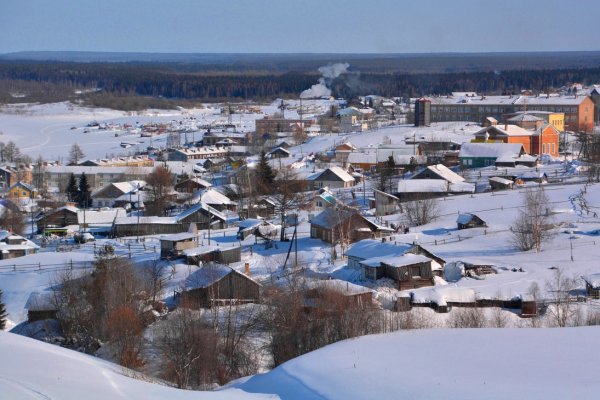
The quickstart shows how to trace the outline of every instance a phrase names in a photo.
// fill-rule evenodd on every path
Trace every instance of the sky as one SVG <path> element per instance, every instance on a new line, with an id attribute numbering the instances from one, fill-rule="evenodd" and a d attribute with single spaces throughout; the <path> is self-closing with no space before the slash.
<path id="1" fill-rule="evenodd" d="M 600 25 L 596 22 L 600 11 L 600 0 L 399 0 L 228 0 L 0 0 L 0 54 L 21 51 L 97 51 L 120 52 L 195 53 L 406 53 L 600 50 Z"/>

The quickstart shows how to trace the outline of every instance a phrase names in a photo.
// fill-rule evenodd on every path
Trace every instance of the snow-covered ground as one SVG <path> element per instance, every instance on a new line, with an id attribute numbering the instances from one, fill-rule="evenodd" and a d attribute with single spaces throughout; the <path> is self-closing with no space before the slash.
<path id="1" fill-rule="evenodd" d="M 2 357 L 0 364 L 0 397 L 4 399 L 18 400 L 57 399 L 69 400 L 90 399 L 213 399 L 217 400 L 260 399 L 277 399 L 275 395 L 250 394 L 236 388 L 215 392 L 204 392 L 180 390 L 155 382 L 132 371 L 94 357 L 11 333 L 0 332 L 0 353 Z"/>
<path id="2" fill-rule="evenodd" d="M 453 329 L 404 331 L 386 334 L 366 336 L 337 343 L 294 359 L 265 374 L 255 376 L 235 382 L 228 386 L 258 393 L 276 393 L 283 399 L 461 399 L 561 399 L 594 397 L 600 388 L 600 382 L 597 378 L 597 362 L 600 352 L 597 342 L 600 327 L 555 329 Z"/>
<path id="3" fill-rule="evenodd" d="M 129 133 L 123 130 L 99 130 L 95 128 L 86 128 L 87 124 L 93 121 L 103 124 L 134 125 L 148 123 L 169 123 L 173 121 L 199 126 L 228 124 L 228 116 L 221 113 L 221 104 L 206 104 L 203 108 L 170 110 L 149 110 L 141 112 L 128 112 L 106 109 L 80 107 L 66 102 L 40 105 L 35 104 L 9 105 L 0 107 L 0 141 L 6 142 L 13 141 L 20 148 L 21 152 L 35 159 L 40 155 L 47 160 L 67 159 L 70 147 L 74 143 L 78 143 L 83 150 L 87 158 L 102 158 L 112 155 L 125 155 L 144 150 L 150 145 L 157 147 L 165 147 L 167 134 L 156 135 L 150 138 L 140 137 L 140 133 Z M 272 115 L 278 112 L 279 101 L 274 101 L 272 104 L 261 106 L 261 113 L 243 114 L 232 114 L 232 121 L 238 131 L 243 132 L 253 131 L 255 127 L 254 121 L 266 115 Z M 330 101 L 310 100 L 302 106 L 314 113 L 324 112 L 329 108 Z M 201 140 L 203 131 L 199 127 L 197 132 L 188 134 L 188 140 Z M 299 118 L 294 109 L 286 111 L 286 118 Z M 120 146 L 120 142 L 137 143 L 137 145 L 125 149 Z M 307 112 L 304 117 L 309 118 L 312 114 Z"/>

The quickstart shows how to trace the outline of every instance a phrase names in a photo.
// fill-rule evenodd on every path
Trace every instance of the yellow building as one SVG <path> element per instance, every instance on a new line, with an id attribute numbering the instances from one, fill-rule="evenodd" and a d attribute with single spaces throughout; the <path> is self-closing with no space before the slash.
<path id="1" fill-rule="evenodd" d="M 550 113 L 548 117 L 549 118 L 548 120 L 549 124 L 553 125 L 559 132 L 564 132 L 565 126 L 565 114 L 563 113 Z"/>
<path id="2" fill-rule="evenodd" d="M 37 194 L 36 189 L 30 185 L 26 183 L 20 181 L 10 186 L 9 191 L 8 197 L 11 199 L 17 199 L 34 198 Z"/>

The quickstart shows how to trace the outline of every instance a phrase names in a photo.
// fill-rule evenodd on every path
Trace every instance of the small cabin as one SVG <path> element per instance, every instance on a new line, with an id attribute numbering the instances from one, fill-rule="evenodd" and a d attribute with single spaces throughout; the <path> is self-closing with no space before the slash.
<path id="1" fill-rule="evenodd" d="M 308 301 L 307 303 L 312 307 L 327 306 L 327 301 L 333 296 L 342 298 L 345 304 L 354 306 L 367 307 L 373 306 L 373 290 L 363 286 L 358 285 L 345 281 L 337 279 L 327 279 L 323 280 L 317 280 L 309 282 L 305 297 Z"/>
<path id="2" fill-rule="evenodd" d="M 55 319 L 58 311 L 55 294 L 53 291 L 43 291 L 41 292 L 32 292 L 27 301 L 24 308 L 28 310 L 28 322 L 30 323 L 41 320 L 50 319 Z"/>
<path id="3" fill-rule="evenodd" d="M 196 233 L 182 232 L 184 233 L 180 233 L 165 235 L 160 237 L 161 257 L 163 259 L 173 259 L 184 256 L 183 250 L 194 248 L 198 246 L 198 234 Z"/>
<path id="4" fill-rule="evenodd" d="M 190 265 L 198 265 L 201 263 L 205 263 L 214 262 L 227 265 L 233 263 L 241 261 L 241 247 L 238 245 L 234 245 L 229 247 L 212 245 L 201 245 L 199 246 L 183 250 L 183 254 L 186 259 L 186 263 Z"/>
<path id="5" fill-rule="evenodd" d="M 480 218 L 474 214 L 466 213 L 464 214 L 459 214 L 457 221 L 457 226 L 459 230 L 465 229 L 476 228 L 484 228 L 488 225 Z"/>
<path id="6" fill-rule="evenodd" d="M 512 180 L 500 177 L 493 177 L 489 178 L 489 183 L 492 191 L 512 189 L 514 184 Z"/>
<path id="7" fill-rule="evenodd" d="M 207 264 L 194 272 L 185 280 L 185 289 L 182 295 L 183 304 L 187 306 L 205 308 L 209 308 L 216 305 L 254 303 L 259 301 L 260 291 L 260 284 L 255 281 L 248 276 L 237 271 L 227 266 L 219 264 Z"/>

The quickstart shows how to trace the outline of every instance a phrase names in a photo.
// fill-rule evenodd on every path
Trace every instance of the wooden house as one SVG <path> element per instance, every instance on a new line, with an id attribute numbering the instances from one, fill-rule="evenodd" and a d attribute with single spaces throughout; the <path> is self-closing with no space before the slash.
<path id="1" fill-rule="evenodd" d="M 93 207 L 112 207 L 117 199 L 123 195 L 130 196 L 130 202 L 136 201 L 138 191 L 145 186 L 145 181 L 133 181 L 131 182 L 116 182 L 107 184 L 98 190 L 92 193 L 91 197 Z"/>
<path id="2" fill-rule="evenodd" d="M 600 299 L 600 273 L 593 274 L 582 276 L 582 278 L 586 284 L 586 296 L 595 299 Z"/>
<path id="3" fill-rule="evenodd" d="M 364 275 L 366 279 L 376 280 L 383 278 L 389 278 L 397 282 L 399 290 L 405 290 L 434 285 L 431 259 L 422 255 L 407 253 L 400 256 L 384 257 L 377 257 L 365 260 L 361 262 L 364 269 Z"/>
<path id="4" fill-rule="evenodd" d="M 270 159 L 286 158 L 290 157 L 290 152 L 284 148 L 282 147 L 276 147 L 276 148 L 270 151 L 267 155 Z"/>
<path id="5" fill-rule="evenodd" d="M 38 230 L 43 232 L 47 228 L 62 228 L 71 225 L 78 225 L 78 219 L 77 214 L 79 210 L 77 207 L 71 206 L 63 206 L 46 214 L 42 216 L 36 221 L 38 228 Z"/>
<path id="6" fill-rule="evenodd" d="M 235 244 L 231 246 L 201 244 L 201 245 L 192 248 L 186 249 L 182 252 L 186 259 L 186 263 L 192 265 L 198 265 L 201 263 L 208 263 L 213 262 L 221 264 L 229 265 L 229 264 L 241 261 L 241 246 Z"/>
<path id="7" fill-rule="evenodd" d="M 394 214 L 398 209 L 399 201 L 398 197 L 392 195 L 376 189 L 374 190 L 375 200 L 375 207 L 377 216 L 382 216 Z"/>
<path id="8" fill-rule="evenodd" d="M 337 243 L 340 239 L 349 243 L 353 243 L 360 240 L 387 236 L 394 231 L 391 229 L 377 225 L 360 214 L 357 210 L 351 209 L 341 209 L 327 208 L 311 219 L 311 238 L 317 238 L 329 243 Z"/>
<path id="9" fill-rule="evenodd" d="M 185 290 L 182 294 L 183 304 L 194 307 L 199 307 L 206 308 L 215 305 L 228 304 L 232 303 L 236 304 L 253 303 L 259 301 L 260 291 L 260 284 L 249 277 L 227 266 L 219 264 L 209 264 L 192 273 L 185 281 Z"/>
<path id="10" fill-rule="evenodd" d="M 14 234 L 3 229 L 0 233 L 0 260 L 5 260 L 24 256 L 35 253 L 39 250 L 39 246 L 19 235 Z"/>
<path id="11" fill-rule="evenodd" d="M 48 319 L 55 319 L 58 311 L 56 299 L 56 293 L 53 291 L 47 291 L 37 292 L 37 291 L 31 293 L 24 307 L 28 312 L 28 318 L 27 322 L 31 323 L 36 321 Z"/>
<path id="12" fill-rule="evenodd" d="M 175 191 L 182 193 L 187 193 L 191 194 L 198 191 L 198 190 L 202 190 L 207 189 L 213 186 L 212 184 L 200 178 L 192 178 L 181 181 L 174 186 Z"/>
<path id="13" fill-rule="evenodd" d="M 246 205 L 241 211 L 241 215 L 244 215 L 245 218 L 268 218 L 272 217 L 275 213 L 276 207 L 276 202 L 272 199 L 268 198 L 264 198 L 259 200 L 255 203 Z"/>
<path id="14" fill-rule="evenodd" d="M 337 167 L 331 167 L 323 171 L 310 175 L 307 179 L 312 186 L 313 189 L 317 189 L 325 187 L 334 188 L 348 188 L 356 185 L 356 179 L 342 168 L 335 166 Z"/>
<path id="15" fill-rule="evenodd" d="M 182 233 L 166 235 L 160 237 L 161 259 L 173 259 L 184 256 L 183 250 L 197 247 L 198 243 L 198 236 L 197 232 L 182 232 Z"/>
<path id="16" fill-rule="evenodd" d="M 476 228 L 484 228 L 488 225 L 481 218 L 474 214 L 464 213 L 459 215 L 457 219 L 457 226 L 459 230 L 465 229 Z"/>
<path id="17" fill-rule="evenodd" d="M 31 199 L 37 197 L 37 190 L 30 184 L 20 181 L 18 181 L 10 186 L 8 192 L 8 198 L 12 200 L 27 199 Z"/>

